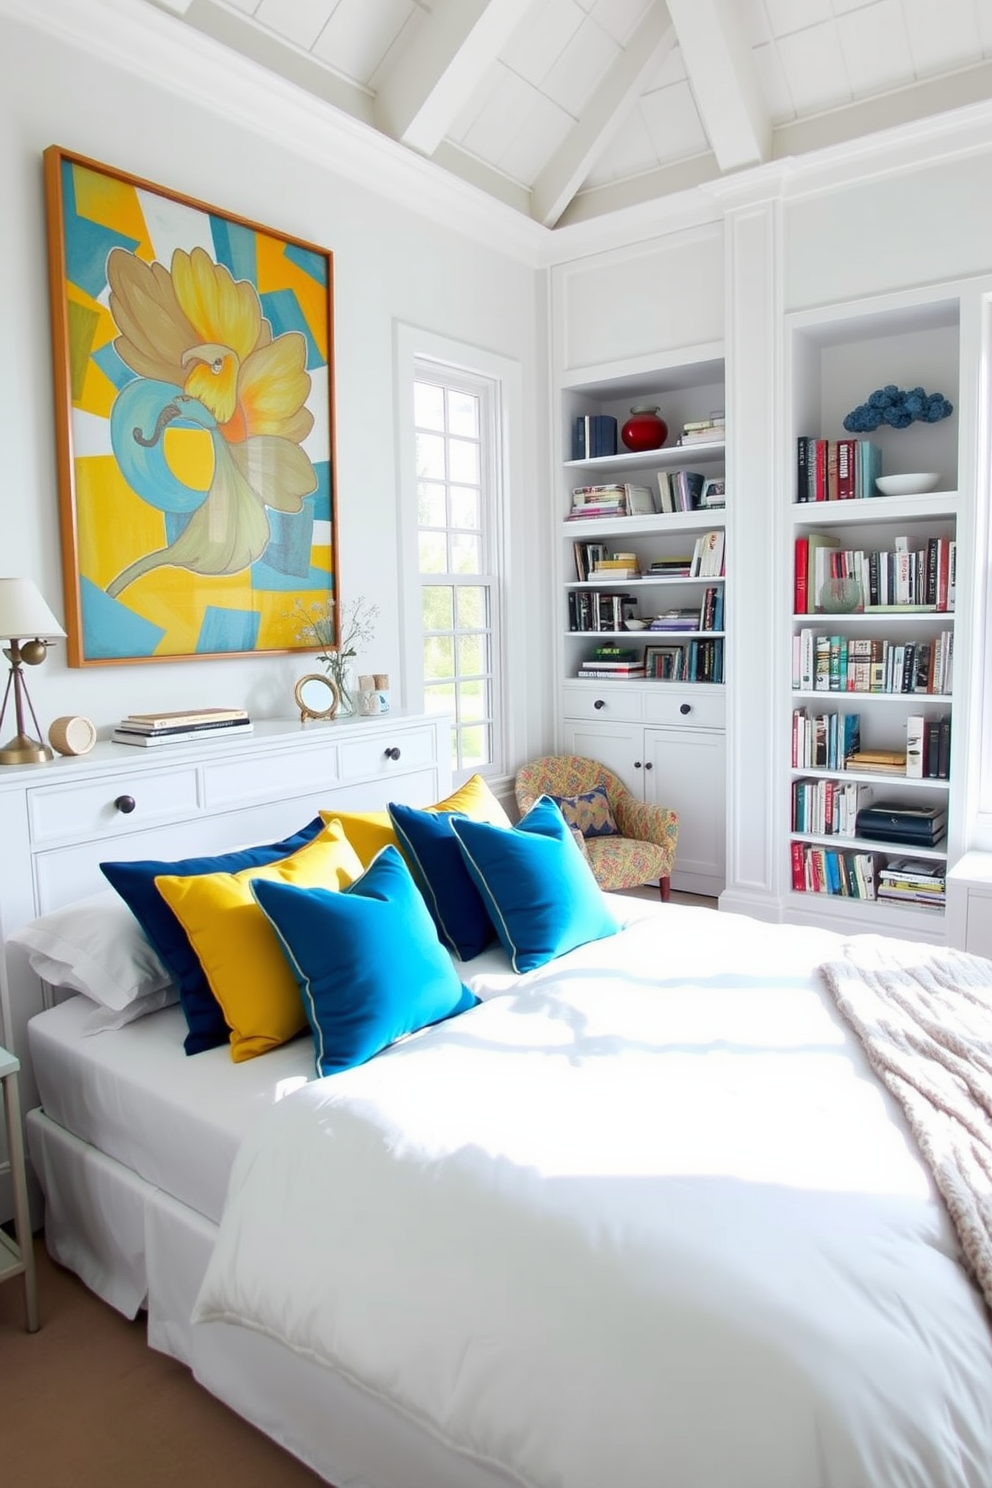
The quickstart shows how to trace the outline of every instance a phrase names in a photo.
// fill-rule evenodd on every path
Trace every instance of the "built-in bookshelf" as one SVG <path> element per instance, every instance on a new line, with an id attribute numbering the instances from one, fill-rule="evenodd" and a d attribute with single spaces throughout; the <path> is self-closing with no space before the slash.
<path id="1" fill-rule="evenodd" d="M 591 755 L 616 771 L 639 798 L 673 806 L 680 814 L 679 846 L 674 887 L 717 895 L 725 883 L 725 685 L 729 667 L 728 572 L 733 561 L 729 536 L 733 497 L 725 490 L 724 363 L 710 356 L 628 376 L 611 376 L 560 389 L 558 523 L 560 738 L 565 751 Z M 633 406 L 656 404 L 669 429 L 662 448 L 635 452 L 624 448 L 619 433 Z M 609 453 L 574 459 L 576 450 L 605 442 Z M 677 443 L 688 425 L 697 424 L 685 445 Z"/>
<path id="2" fill-rule="evenodd" d="M 967 498 L 958 490 L 958 302 L 913 298 L 864 313 L 858 306 L 793 317 L 789 330 L 792 413 L 787 461 L 789 493 L 782 582 L 789 585 L 788 713 L 783 721 L 782 863 L 789 917 L 942 940 L 947 864 L 955 827 L 955 668 L 960 652 L 958 550 Z M 843 421 L 876 387 L 940 389 L 955 409 L 941 421 L 852 433 Z M 874 482 L 879 474 L 931 473 L 933 490 L 910 495 L 883 495 Z"/>

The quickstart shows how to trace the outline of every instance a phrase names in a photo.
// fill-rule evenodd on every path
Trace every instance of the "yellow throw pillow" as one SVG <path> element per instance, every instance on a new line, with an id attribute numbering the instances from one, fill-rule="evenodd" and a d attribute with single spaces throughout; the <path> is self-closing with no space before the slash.
<path id="1" fill-rule="evenodd" d="M 388 811 L 348 812 L 327 810 L 319 812 L 324 822 L 339 821 L 347 838 L 364 866 L 368 867 L 384 846 L 391 845 L 402 848 L 396 837 Z M 511 821 L 483 777 L 476 773 L 444 800 L 422 809 L 434 812 L 458 812 L 476 820 L 499 826 L 511 827 Z"/>
<path id="2" fill-rule="evenodd" d="M 338 824 L 333 821 L 312 841 L 291 856 L 265 866 L 186 877 L 166 875 L 155 878 L 156 888 L 181 923 L 228 1025 L 232 1060 L 241 1063 L 289 1040 L 308 1025 L 298 986 L 273 929 L 251 895 L 250 880 L 258 877 L 308 888 L 340 889 L 363 875 L 362 863 Z"/>

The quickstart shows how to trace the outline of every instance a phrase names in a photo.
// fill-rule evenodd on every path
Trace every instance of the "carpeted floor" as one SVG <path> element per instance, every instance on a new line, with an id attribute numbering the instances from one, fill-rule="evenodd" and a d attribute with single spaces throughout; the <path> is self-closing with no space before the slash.
<path id="1" fill-rule="evenodd" d="M 0 1483 L 6 1488 L 213 1488 L 318 1488 L 323 1481 L 201 1389 L 182 1365 L 146 1347 L 144 1317 L 131 1323 L 94 1297 L 75 1276 L 52 1264 L 39 1237 L 35 1243 L 38 1269 L 41 1329 L 33 1336 L 24 1331 L 23 1292 L 18 1278 L 0 1285 Z"/>

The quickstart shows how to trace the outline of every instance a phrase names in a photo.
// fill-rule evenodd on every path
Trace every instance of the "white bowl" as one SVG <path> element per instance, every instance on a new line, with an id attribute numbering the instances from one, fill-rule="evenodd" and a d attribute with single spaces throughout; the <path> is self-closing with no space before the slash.
<path id="1" fill-rule="evenodd" d="M 877 489 L 885 496 L 899 496 L 920 494 L 934 491 L 940 482 L 940 474 L 932 473 L 910 473 L 898 475 L 879 476 L 876 480 Z"/>
<path id="2" fill-rule="evenodd" d="M 629 618 L 624 623 L 625 630 L 634 631 L 640 631 L 647 627 L 648 622 L 642 619 Z"/>

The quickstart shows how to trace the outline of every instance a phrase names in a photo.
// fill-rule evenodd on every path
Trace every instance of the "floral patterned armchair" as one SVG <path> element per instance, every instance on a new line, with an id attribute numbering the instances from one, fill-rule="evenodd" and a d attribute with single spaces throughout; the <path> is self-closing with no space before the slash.
<path id="1" fill-rule="evenodd" d="M 620 835 L 599 835 L 583 838 L 582 845 L 600 888 L 617 891 L 658 880 L 661 900 L 670 898 L 670 877 L 675 858 L 678 832 L 678 814 L 670 808 L 638 801 L 618 777 L 596 760 L 578 756 L 543 756 L 519 768 L 515 780 L 515 796 L 520 813 L 524 815 L 543 793 L 558 798 L 572 798 L 603 786 Z"/>

